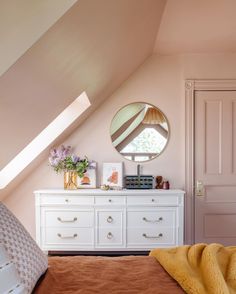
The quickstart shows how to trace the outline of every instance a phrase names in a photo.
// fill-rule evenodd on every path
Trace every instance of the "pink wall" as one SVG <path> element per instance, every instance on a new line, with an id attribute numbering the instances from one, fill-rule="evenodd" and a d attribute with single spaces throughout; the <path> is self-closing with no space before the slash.
<path id="1" fill-rule="evenodd" d="M 196 53 L 207 53 L 211 54 L 216 53 L 235 52 L 236 48 L 235 30 L 236 20 L 235 15 L 236 5 L 236 1 L 232 0 L 218 0 L 196 1 L 182 0 L 178 1 L 174 0 L 168 0 L 166 4 L 157 36 L 154 51 L 162 55 Z"/>
<path id="2" fill-rule="evenodd" d="M 92 105 L 85 115 L 98 106 L 103 100 L 111 95 L 152 53 L 157 30 L 165 3 L 163 0 L 148 0 L 111 1 L 107 0 L 94 1 L 80 0 L 17 61 L 0 79 L 0 89 L 1 93 L 0 106 L 0 132 L 2 137 L 0 159 L 0 168 L 2 168 L 12 159 L 67 106 L 84 91 L 89 95 Z M 0 56 L 5 56 L 0 48 Z M 35 32 L 34 26 L 28 26 Z M 0 41 L 4 43 L 4 38 Z"/>
<path id="3" fill-rule="evenodd" d="M 144 174 L 162 175 L 170 180 L 171 188 L 180 188 L 184 189 L 185 143 L 185 126 L 184 79 L 189 78 L 207 79 L 228 78 L 236 78 L 236 55 L 200 55 L 170 56 L 162 57 L 154 55 L 146 62 L 108 99 L 63 143 L 68 144 L 76 147 L 77 153 L 81 155 L 87 155 L 88 157 L 97 161 L 99 166 L 98 173 L 98 178 L 100 181 L 102 162 L 115 161 L 124 161 L 126 174 L 132 174 L 136 172 L 136 164 L 123 159 L 112 146 L 109 134 L 109 129 L 112 118 L 118 109 L 131 102 L 138 101 L 142 101 L 149 102 L 159 107 L 166 115 L 169 120 L 171 133 L 169 143 L 166 149 L 161 156 L 149 162 L 142 164 Z M 51 169 L 45 160 L 15 191 L 4 200 L 7 205 L 23 223 L 32 235 L 35 236 L 34 205 L 33 191 L 37 189 L 51 187 L 62 187 L 63 183 L 62 175 L 56 175 Z"/>

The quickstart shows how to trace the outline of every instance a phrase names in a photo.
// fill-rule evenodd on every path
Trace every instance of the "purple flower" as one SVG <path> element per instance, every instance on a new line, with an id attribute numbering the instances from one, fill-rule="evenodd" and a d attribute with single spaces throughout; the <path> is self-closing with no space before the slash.
<path id="1" fill-rule="evenodd" d="M 57 149 L 55 149 L 55 156 L 61 160 L 63 160 L 69 155 L 71 147 L 69 146 L 66 147 L 63 145 L 61 146 Z"/>
<path id="2" fill-rule="evenodd" d="M 63 169 L 63 162 L 68 155 L 69 157 L 69 155 L 71 151 L 71 146 L 64 147 L 66 146 L 62 145 L 60 147 L 51 149 L 50 151 L 49 162 L 52 167 L 57 171 L 58 171 L 61 169 Z"/>
<path id="3" fill-rule="evenodd" d="M 92 160 L 93 161 L 88 161 L 88 167 L 91 169 L 95 169 L 96 167 L 96 162 Z"/>
<path id="4" fill-rule="evenodd" d="M 71 146 L 64 147 L 64 145 L 62 145 L 62 151 L 61 149 L 62 153 L 62 158 L 64 159 L 65 158 L 70 154 L 71 150 Z"/>
<path id="5" fill-rule="evenodd" d="M 57 152 L 57 150 L 55 148 L 50 150 L 50 154 L 52 157 L 56 156 Z"/>
<path id="6" fill-rule="evenodd" d="M 74 164 L 75 164 L 81 159 L 79 157 L 73 154 L 72 156 L 71 154 L 71 159 Z"/>
<path id="7" fill-rule="evenodd" d="M 84 174 L 84 173 L 90 164 L 91 168 L 95 168 L 96 164 L 96 163 L 92 161 L 89 164 L 87 157 L 83 159 L 76 155 L 71 153 L 71 146 L 67 146 L 61 145 L 60 147 L 51 149 L 50 152 L 48 160 L 49 160 L 49 163 L 53 168 L 56 172 L 67 171 L 77 171 L 78 175 L 80 176 Z"/>

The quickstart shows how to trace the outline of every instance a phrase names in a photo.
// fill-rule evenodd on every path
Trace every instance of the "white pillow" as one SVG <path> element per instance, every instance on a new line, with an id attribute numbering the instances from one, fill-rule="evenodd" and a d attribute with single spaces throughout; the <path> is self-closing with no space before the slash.
<path id="1" fill-rule="evenodd" d="M 31 293 L 36 283 L 42 274 L 46 271 L 47 267 L 47 258 L 23 226 L 9 210 L 0 202 L 0 241 L 4 246 L 19 275 L 20 280 L 23 285 L 26 291 L 21 293 Z M 12 277 L 14 276 L 14 282 L 17 278 L 17 274 L 15 277 L 12 273 Z"/>
<path id="2" fill-rule="evenodd" d="M 27 293 L 26 290 L 23 285 L 20 278 L 15 265 L 11 260 L 3 244 L 0 241 L 0 293 L 15 293 L 13 294 L 20 293 Z"/>

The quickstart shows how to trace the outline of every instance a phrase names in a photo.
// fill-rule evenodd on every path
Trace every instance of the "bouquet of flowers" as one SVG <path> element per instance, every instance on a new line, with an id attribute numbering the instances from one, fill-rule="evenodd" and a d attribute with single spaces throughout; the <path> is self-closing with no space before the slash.
<path id="1" fill-rule="evenodd" d="M 72 153 L 71 146 L 64 147 L 66 146 L 62 145 L 58 148 L 55 148 L 50 151 L 49 162 L 50 164 L 57 173 L 60 172 L 66 172 L 73 171 L 77 173 L 79 177 L 83 177 L 84 174 L 90 166 L 92 164 L 88 161 L 87 157 L 83 158 L 81 158 L 76 155 Z"/>

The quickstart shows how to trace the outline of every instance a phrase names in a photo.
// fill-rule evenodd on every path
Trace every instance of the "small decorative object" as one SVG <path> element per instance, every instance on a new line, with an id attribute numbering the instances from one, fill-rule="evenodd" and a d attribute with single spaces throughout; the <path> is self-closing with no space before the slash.
<path id="1" fill-rule="evenodd" d="M 84 158 L 83 159 L 74 154 L 72 154 L 70 145 L 66 147 L 63 145 L 58 148 L 55 148 L 50 151 L 49 162 L 50 164 L 57 173 L 62 172 L 64 172 L 64 188 L 67 189 L 76 189 L 78 188 L 77 183 L 77 177 L 78 175 L 81 179 L 82 178 L 89 167 L 93 167 L 86 157 Z"/>
<path id="2" fill-rule="evenodd" d="M 108 185 L 101 185 L 100 189 L 101 187 L 101 190 L 107 191 L 108 190 L 110 190 L 110 186 Z"/>
<path id="3" fill-rule="evenodd" d="M 156 176 L 156 187 L 154 188 L 159 189 L 163 189 L 163 177 L 161 176 Z"/>
<path id="4" fill-rule="evenodd" d="M 96 188 L 96 169 L 97 165 L 96 162 L 91 162 L 91 163 L 87 170 L 81 178 L 79 177 L 77 180 L 78 184 L 78 188 Z"/>
<path id="5" fill-rule="evenodd" d="M 103 163 L 103 171 L 102 184 L 105 185 L 109 185 L 110 187 L 114 187 L 114 186 L 123 188 L 122 187 L 123 185 L 122 181 L 123 179 L 123 163 L 121 162 L 119 163 Z"/>
<path id="6" fill-rule="evenodd" d="M 169 183 L 169 181 L 164 181 L 163 184 L 163 189 L 168 190 L 170 186 Z"/>

